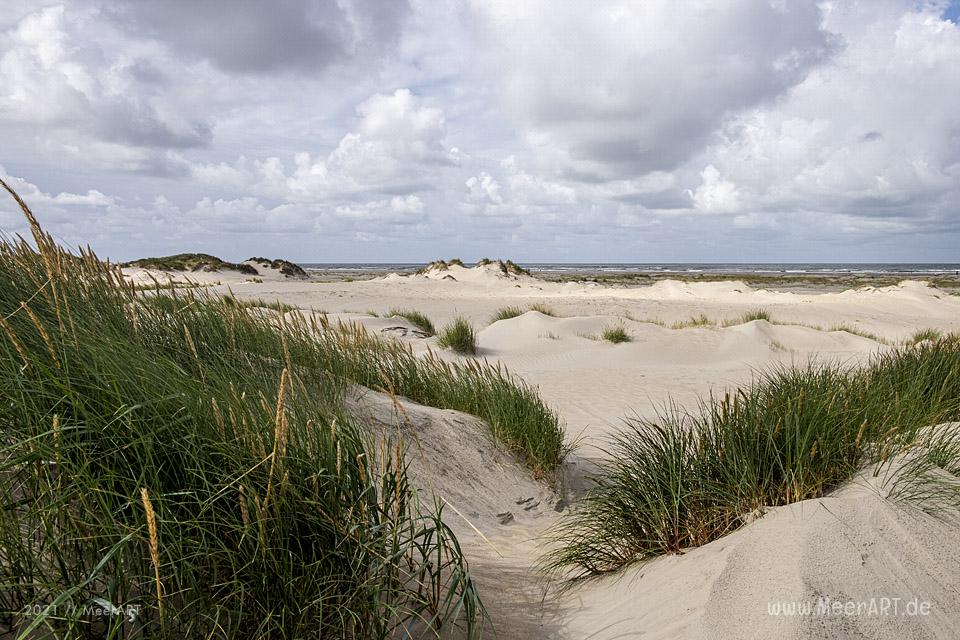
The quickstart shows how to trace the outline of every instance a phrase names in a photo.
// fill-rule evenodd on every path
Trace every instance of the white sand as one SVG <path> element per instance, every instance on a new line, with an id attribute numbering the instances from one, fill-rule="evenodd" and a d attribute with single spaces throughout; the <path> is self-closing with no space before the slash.
<path id="1" fill-rule="evenodd" d="M 571 638 L 955 638 L 960 620 L 957 610 L 960 595 L 960 522 L 938 520 L 913 508 L 884 498 L 887 491 L 862 477 L 823 498 L 772 509 L 758 520 L 719 540 L 679 556 L 664 557 L 577 589 L 564 597 L 564 627 Z M 786 615 L 779 605 L 801 603 L 816 611 L 820 607 L 860 607 L 861 614 L 839 612 L 828 615 Z M 928 615 L 909 615 L 913 602 L 926 604 Z M 886 605 L 887 615 L 870 614 L 870 606 L 881 612 Z"/>
<path id="2" fill-rule="evenodd" d="M 354 399 L 354 410 L 378 423 L 400 427 L 418 443 L 414 473 L 421 486 L 440 495 L 462 515 L 447 511 L 447 518 L 459 533 L 501 637 L 632 638 L 846 638 L 955 637 L 960 629 L 960 528 L 891 502 L 868 481 L 855 482 L 826 497 L 774 510 L 731 535 L 681 556 L 665 557 L 580 586 L 558 598 L 551 589 L 545 599 L 532 567 L 546 528 L 557 519 L 556 497 L 487 441 L 482 424 L 468 416 L 400 401 L 401 411 L 389 398 L 369 392 Z M 544 282 L 527 276 L 506 276 L 493 266 L 471 269 L 457 267 L 420 276 L 392 275 L 372 281 L 323 283 L 267 274 L 258 282 L 235 272 L 174 275 L 211 285 L 211 290 L 329 312 L 331 318 L 364 324 L 369 330 L 409 340 L 416 350 L 435 348 L 435 338 L 421 338 L 405 319 L 381 317 L 394 307 L 417 309 L 439 326 L 462 314 L 478 328 L 481 356 L 498 361 L 534 385 L 565 420 L 570 438 L 583 443 L 568 472 L 576 474 L 602 453 L 604 440 L 631 413 L 649 416 L 671 398 L 683 404 L 748 380 L 756 369 L 814 358 L 856 363 L 923 328 L 960 331 L 960 299 L 918 282 L 838 293 L 802 294 L 756 290 L 740 282 L 688 283 L 664 281 L 648 287 L 630 288 Z M 767 613 L 768 601 L 816 601 L 822 596 L 844 603 L 899 598 L 901 608 L 915 597 L 930 604 L 927 616 L 885 615 L 778 616 Z M 671 323 L 702 314 L 721 322 L 762 307 L 775 322 L 760 320 L 728 327 L 670 329 Z M 490 325 L 489 319 L 499 307 L 549 304 L 558 318 L 532 312 Z M 634 341 L 616 346 L 595 338 L 605 327 L 623 325 Z M 878 336 L 884 343 L 843 331 L 822 330 L 841 324 Z M 514 514 L 506 525 L 497 514 Z M 141 270 L 129 273 L 143 282 Z"/>

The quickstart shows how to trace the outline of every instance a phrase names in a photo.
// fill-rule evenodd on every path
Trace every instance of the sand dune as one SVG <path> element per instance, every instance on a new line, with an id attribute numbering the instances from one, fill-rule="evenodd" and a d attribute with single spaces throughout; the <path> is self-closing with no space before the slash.
<path id="1" fill-rule="evenodd" d="M 604 441 L 630 413 L 650 416 L 670 400 L 689 405 L 701 397 L 741 384 L 763 368 L 818 358 L 853 365 L 925 328 L 960 330 L 960 299 L 921 282 L 820 294 L 757 290 L 738 282 L 663 282 L 636 288 L 545 282 L 526 275 L 505 274 L 495 267 L 466 268 L 454 265 L 444 270 L 355 282 L 318 283 L 268 276 L 257 282 L 235 273 L 173 275 L 210 285 L 212 291 L 295 304 L 304 313 L 326 312 L 330 321 L 362 324 L 370 331 L 407 340 L 416 351 L 437 350 L 436 343 L 404 319 L 384 315 L 398 306 L 426 313 L 438 327 L 460 314 L 477 326 L 480 357 L 498 361 L 535 386 L 566 422 L 569 436 L 581 445 L 564 470 L 568 485 L 556 491 L 532 479 L 526 470 L 490 443 L 477 419 L 360 390 L 351 403 L 357 415 L 409 436 L 415 479 L 449 503 L 447 516 L 467 550 L 501 638 L 718 638 L 951 637 L 960 624 L 960 528 L 886 499 L 876 483 L 864 477 L 822 498 L 777 508 L 732 534 L 679 556 L 667 556 L 559 594 L 533 570 L 545 533 L 566 506 L 567 490 L 603 455 Z M 932 613 L 925 616 L 773 616 L 767 603 L 818 603 L 822 597 L 844 602 L 928 601 Z M 491 324 L 490 317 L 502 306 L 528 307 L 535 303 L 549 304 L 556 316 L 531 311 Z M 605 327 L 623 326 L 633 341 L 614 345 L 599 338 Z M 672 329 L 673 324 L 704 314 L 714 325 Z M 737 323 L 738 316 L 761 308 L 770 318 Z M 130 272 L 137 281 L 149 280 L 145 273 Z M 441 358 L 460 358 L 440 350 Z"/>
<path id="2" fill-rule="evenodd" d="M 957 593 L 960 588 L 960 531 L 955 520 L 947 523 L 911 507 L 885 498 L 885 490 L 866 474 L 826 497 L 772 509 L 753 523 L 721 539 L 680 556 L 663 557 L 610 578 L 599 580 L 564 596 L 565 629 L 571 638 L 880 638 L 955 638 Z M 886 607 L 888 615 L 851 614 L 855 608 Z"/>

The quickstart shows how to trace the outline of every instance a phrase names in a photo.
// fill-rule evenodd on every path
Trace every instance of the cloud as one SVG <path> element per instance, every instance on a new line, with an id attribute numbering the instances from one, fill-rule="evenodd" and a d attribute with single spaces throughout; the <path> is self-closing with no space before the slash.
<path id="1" fill-rule="evenodd" d="M 4 167 L 0 164 L 0 177 L 16 191 L 24 199 L 28 202 L 28 206 L 41 206 L 50 204 L 63 205 L 104 207 L 115 204 L 115 198 L 106 195 L 96 190 L 89 190 L 84 194 L 61 192 L 55 195 L 42 191 L 38 186 L 19 177 L 10 175 Z M 18 211 L 20 209 L 11 202 L 4 202 L 5 208 Z"/>
<path id="2" fill-rule="evenodd" d="M 0 18 L 0 130 L 4 164 L 52 232 L 76 245 L 89 244 L 122 257 L 203 249 L 239 259 L 256 253 L 322 259 L 416 260 L 453 252 L 479 256 L 509 246 L 514 258 L 544 260 L 953 259 L 960 236 L 960 31 L 953 2 L 886 0 L 859 3 L 768 0 L 627 3 L 612 1 L 361 2 L 354 0 L 155 2 L 68 0 L 47 6 L 26 0 L 9 0 Z M 23 229 L 15 209 L 2 204 L 4 231 Z"/>
<path id="3" fill-rule="evenodd" d="M 380 229 L 382 225 L 395 224 L 406 225 L 419 222 L 423 219 L 424 203 L 416 196 L 410 196 L 402 198 L 398 196 L 394 198 L 336 207 L 332 213 L 334 217 L 339 218 L 341 222 L 346 221 L 363 223 L 359 226 L 371 229 Z"/>
<path id="4" fill-rule="evenodd" d="M 96 190 L 89 190 L 84 194 L 61 193 L 52 198 L 52 201 L 59 204 L 76 205 L 106 206 L 114 204 L 114 198 L 106 195 Z"/>
<path id="5" fill-rule="evenodd" d="M 728 180 L 736 184 L 744 206 L 756 211 L 818 211 L 860 218 L 901 218 L 922 225 L 956 213 L 960 192 L 960 92 L 944 88 L 960 86 L 960 27 L 941 18 L 935 8 L 866 15 L 840 4 L 826 16 L 825 25 L 842 33 L 847 44 L 834 63 L 817 70 L 779 103 L 742 114 L 729 124 L 721 141 L 705 150 L 697 160 L 712 166 Z"/>
<path id="6" fill-rule="evenodd" d="M 735 212 L 739 207 L 739 194 L 734 183 L 722 178 L 719 171 L 712 165 L 707 165 L 700 174 L 702 182 L 693 192 L 689 192 L 695 208 L 700 211 L 710 213 L 720 212 L 725 213 Z"/>
<path id="7" fill-rule="evenodd" d="M 304 150 L 294 152 L 292 165 L 288 170 L 281 158 L 252 159 L 242 156 L 233 163 L 193 164 L 191 171 L 195 178 L 218 188 L 241 190 L 303 202 L 334 201 L 371 193 L 405 195 L 421 190 L 431 190 L 442 178 L 443 171 L 458 166 L 461 157 L 456 149 L 447 145 L 445 117 L 441 109 L 425 105 L 420 98 L 407 89 L 398 89 L 388 94 L 374 94 L 356 107 L 357 120 L 352 131 L 344 135 L 333 149 L 325 155 Z"/>
<path id="8" fill-rule="evenodd" d="M 69 10 L 63 5 L 54 5 L 27 14 L 4 33 L 0 43 L 0 110 L 4 122 L 69 129 L 101 141 L 145 147 L 195 147 L 210 144 L 212 129 L 209 124 L 182 112 L 169 92 L 156 88 L 150 91 L 136 89 L 142 82 L 144 68 L 141 61 L 135 60 L 125 66 L 123 55 L 116 55 L 101 44 L 95 34 L 106 33 L 96 22 L 94 13 L 78 8 Z"/>
<path id="9" fill-rule="evenodd" d="M 404 197 L 398 196 L 391 198 L 390 202 L 390 206 L 393 211 L 400 214 L 423 214 L 425 206 L 422 200 L 417 195 L 409 195 Z"/>
<path id="10" fill-rule="evenodd" d="M 283 70 L 312 73 L 351 58 L 384 51 L 397 40 L 403 21 L 409 12 L 409 5 L 403 0 L 274 0 L 270 2 L 255 0 L 166 0 L 162 2 L 135 2 L 109 8 L 109 13 L 120 26 L 137 34 L 153 38 L 173 48 L 208 60 L 226 72 L 263 74 Z"/>
<path id="11" fill-rule="evenodd" d="M 624 5 L 612 3 L 603 7 L 581 2 L 556 3 L 545 0 L 518 3 L 503 0 L 475 3 L 484 31 L 485 53 L 493 58 L 482 68 L 492 70 L 506 105 L 526 130 L 526 139 L 542 157 L 586 181 L 673 169 L 707 144 L 712 133 L 733 114 L 777 99 L 838 50 L 837 40 L 821 28 L 821 14 L 813 0 L 781 3 L 758 0 L 699 2 L 695 9 L 667 0 Z"/>
<path id="12" fill-rule="evenodd" d="M 468 200 L 480 203 L 503 204 L 503 199 L 500 193 L 500 184 L 486 172 L 481 172 L 480 176 L 472 176 L 465 183 L 469 191 Z"/>

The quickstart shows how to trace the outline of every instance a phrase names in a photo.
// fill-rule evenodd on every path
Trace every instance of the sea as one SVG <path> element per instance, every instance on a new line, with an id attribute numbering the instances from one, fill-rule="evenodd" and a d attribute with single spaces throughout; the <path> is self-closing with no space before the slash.
<path id="1" fill-rule="evenodd" d="M 960 275 L 960 263 L 522 263 L 523 267 L 535 273 L 597 273 L 678 274 L 728 275 L 733 274 L 770 274 L 813 275 L 884 276 L 925 277 L 951 275 Z M 300 263 L 305 270 L 326 271 L 402 273 L 416 271 L 425 263 Z"/>

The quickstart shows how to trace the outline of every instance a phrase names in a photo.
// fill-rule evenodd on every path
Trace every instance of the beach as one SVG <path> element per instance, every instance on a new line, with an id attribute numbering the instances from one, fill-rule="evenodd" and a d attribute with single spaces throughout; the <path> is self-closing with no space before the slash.
<path id="1" fill-rule="evenodd" d="M 499 637 L 618 638 L 729 637 L 947 637 L 957 621 L 955 610 L 960 579 L 960 529 L 932 516 L 888 499 L 884 481 L 866 473 L 819 498 L 770 509 L 742 528 L 701 547 L 665 556 L 566 588 L 537 571 L 549 532 L 589 483 L 587 479 L 609 454 L 609 437 L 623 430 L 625 417 L 653 420 L 670 405 L 695 409 L 698 402 L 732 393 L 766 370 L 817 361 L 852 368 L 917 339 L 921 329 L 944 334 L 960 330 L 960 297 L 921 281 L 848 289 L 799 292 L 756 288 L 737 280 L 684 282 L 667 278 L 646 286 L 605 285 L 594 282 L 556 282 L 523 273 L 506 273 L 495 264 L 483 266 L 443 265 L 419 274 L 390 274 L 362 279 L 289 278 L 268 271 L 255 278 L 231 272 L 171 273 L 126 269 L 133 282 L 192 282 L 218 294 L 232 293 L 237 299 L 290 305 L 287 313 L 324 317 L 331 323 L 356 324 L 383 338 L 402 340 L 421 356 L 429 351 L 450 362 L 477 359 L 499 364 L 535 387 L 564 423 L 570 452 L 554 480 L 536 479 L 510 456 L 494 451 L 475 418 L 366 390 L 355 399 L 354 410 L 368 421 L 405 426 L 419 443 L 410 454 L 418 485 L 449 504 L 445 517 L 458 534 Z M 395 310 L 417 310 L 439 327 L 463 316 L 476 330 L 478 355 L 462 356 L 440 347 Z M 928 603 L 927 615 L 891 615 L 891 601 L 903 606 L 912 597 Z M 807 604 L 826 613 L 794 616 L 767 608 Z M 622 328 L 630 340 L 615 345 L 601 337 L 609 328 Z M 831 606 L 846 607 L 849 601 L 860 615 L 832 614 Z M 512 318 L 490 321 L 503 307 L 513 307 Z M 887 614 L 869 614 L 885 602 Z"/>

